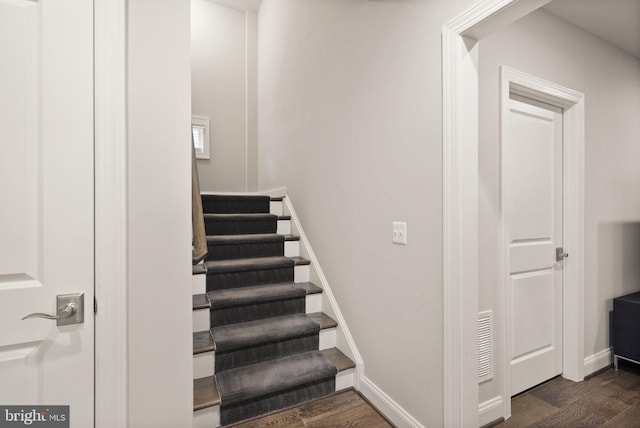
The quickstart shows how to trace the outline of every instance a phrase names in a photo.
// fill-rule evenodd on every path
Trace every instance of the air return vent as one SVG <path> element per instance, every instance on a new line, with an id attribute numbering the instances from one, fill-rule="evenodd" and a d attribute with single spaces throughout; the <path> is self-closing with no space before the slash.
<path id="1" fill-rule="evenodd" d="M 493 378 L 493 367 L 492 350 L 493 346 L 492 341 L 492 311 L 486 311 L 478 314 L 478 364 L 479 382 L 481 383 L 489 380 Z"/>

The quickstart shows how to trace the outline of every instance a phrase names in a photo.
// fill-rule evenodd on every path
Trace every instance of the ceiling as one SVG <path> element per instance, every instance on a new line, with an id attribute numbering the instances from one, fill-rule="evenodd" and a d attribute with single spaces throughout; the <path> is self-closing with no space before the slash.
<path id="1" fill-rule="evenodd" d="M 640 0 L 554 0 L 543 7 L 548 11 L 586 31 L 595 35 L 634 56 L 640 59 Z"/>

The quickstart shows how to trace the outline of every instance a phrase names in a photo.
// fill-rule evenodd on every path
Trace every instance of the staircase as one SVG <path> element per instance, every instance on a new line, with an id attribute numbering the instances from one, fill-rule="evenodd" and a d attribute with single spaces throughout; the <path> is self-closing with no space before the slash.
<path id="1" fill-rule="evenodd" d="M 309 281 L 311 270 L 310 261 L 300 257 L 300 237 L 291 234 L 291 218 L 284 215 L 283 199 L 257 196 L 202 195 L 208 253 L 204 263 L 194 266 L 193 297 L 194 427 L 210 427 L 225 426 L 329 394 L 337 390 L 352 387 L 354 363 L 336 347 L 337 322 L 322 312 L 322 289 Z"/>

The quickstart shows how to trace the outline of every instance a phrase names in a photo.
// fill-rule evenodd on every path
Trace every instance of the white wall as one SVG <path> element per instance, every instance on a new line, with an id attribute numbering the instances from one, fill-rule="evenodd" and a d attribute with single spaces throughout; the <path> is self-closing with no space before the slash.
<path id="1" fill-rule="evenodd" d="M 476 1 L 264 0 L 259 13 L 259 176 L 261 189 L 286 186 L 365 362 L 365 376 L 425 426 L 438 427 L 443 425 L 442 198 L 441 26 Z M 408 222 L 408 246 L 392 245 L 392 220 Z"/>
<path id="2" fill-rule="evenodd" d="M 190 70 L 189 0 L 129 0 L 128 5 L 128 185 L 128 277 L 128 315 L 129 427 L 185 427 L 191 425 L 193 414 L 191 295 L 191 233 Z"/>
<path id="3" fill-rule="evenodd" d="M 256 80 L 257 68 L 257 12 L 250 10 L 238 9 L 214 3 L 208 0 L 192 0 L 191 21 L 192 115 L 206 116 L 210 118 L 211 159 L 197 160 L 201 191 L 238 191 L 255 190 L 257 186 L 257 138 L 256 134 L 257 120 Z"/>
<path id="4" fill-rule="evenodd" d="M 498 287 L 501 283 L 498 271 L 499 252 L 499 170 L 499 74 L 498 67 L 502 64 L 573 89 L 585 93 L 586 138 L 585 229 L 585 358 L 609 347 L 608 315 L 613 297 L 640 290 L 640 145 L 638 141 L 640 128 L 640 60 L 565 22 L 543 9 L 480 41 L 480 106 L 479 110 L 480 128 L 479 172 L 480 176 L 480 237 L 480 310 L 498 309 Z M 495 380 L 481 385 L 480 403 L 499 394 L 500 372 Z"/>

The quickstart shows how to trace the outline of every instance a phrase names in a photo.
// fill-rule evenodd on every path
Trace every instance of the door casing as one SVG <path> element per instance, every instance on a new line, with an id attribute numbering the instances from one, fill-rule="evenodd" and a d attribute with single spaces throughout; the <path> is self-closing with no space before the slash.
<path id="1" fill-rule="evenodd" d="M 478 426 L 479 406 L 477 366 L 478 260 L 478 95 L 478 41 L 543 6 L 552 0 L 483 0 L 463 12 L 444 25 L 442 31 L 443 123 L 443 286 L 444 426 Z M 571 176 L 566 180 L 575 192 L 575 203 L 567 214 L 573 221 L 569 230 L 565 230 L 566 245 L 574 249 L 572 266 L 567 269 L 577 285 L 582 286 L 584 273 L 584 97 L 582 93 L 570 109 L 571 132 L 570 167 L 564 171 Z M 566 375 L 574 379 L 582 379 L 584 367 L 582 323 L 583 315 L 583 292 L 579 287 L 574 304 L 574 319 L 567 322 L 580 333 L 574 335 L 563 361 Z M 510 415 L 509 400 L 501 400 L 500 404 L 494 405 L 504 415 Z M 564 364 L 565 359 L 570 362 L 570 366 Z"/>
<path id="2" fill-rule="evenodd" d="M 583 380 L 583 297 L 581 266 L 576 266 L 583 258 L 572 259 L 573 253 L 583 251 L 578 243 L 581 239 L 582 229 L 576 230 L 574 222 L 582 220 L 584 214 L 579 189 L 584 187 L 584 168 L 575 168 L 584 164 L 584 135 L 581 131 L 584 127 L 583 107 L 584 95 L 578 92 L 502 65 L 500 71 L 500 103 L 501 115 L 500 136 L 501 152 L 508 132 L 507 123 L 501 119 L 509 113 L 509 99 L 511 94 L 518 95 L 558 107 L 563 109 L 563 205 L 564 209 L 563 222 L 563 232 L 564 248 L 572 255 L 563 262 L 562 343 L 563 347 L 562 372 L 563 377 L 575 381 Z M 498 310 L 499 314 L 498 342 L 501 346 L 500 352 L 503 376 L 502 393 L 505 419 L 511 415 L 511 383 L 509 350 L 512 346 L 513 327 L 508 318 L 511 308 L 511 303 L 506 289 L 509 281 L 509 264 L 506 206 L 504 202 L 505 189 L 506 165 L 501 159 L 501 198 L 502 209 L 501 224 L 502 242 L 501 273 L 499 277 L 503 279 L 499 292 L 501 304 Z"/>

